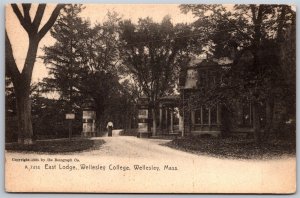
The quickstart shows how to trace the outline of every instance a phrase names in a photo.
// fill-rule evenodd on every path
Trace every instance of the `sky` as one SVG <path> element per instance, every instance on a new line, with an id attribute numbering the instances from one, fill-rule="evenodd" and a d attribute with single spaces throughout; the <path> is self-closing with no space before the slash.
<path id="1" fill-rule="evenodd" d="M 81 16 L 86 19 L 90 20 L 92 24 L 97 22 L 101 22 L 105 20 L 106 13 L 109 11 L 114 11 L 120 14 L 123 19 L 130 19 L 134 22 L 137 22 L 139 18 L 151 17 L 156 22 L 160 22 L 164 16 L 168 15 L 171 17 L 174 24 L 179 23 L 189 23 L 195 20 L 191 14 L 182 14 L 179 8 L 179 4 L 110 4 L 85 4 L 85 9 L 82 11 Z M 6 8 L 6 27 L 10 40 L 12 44 L 14 56 L 19 70 L 21 71 L 23 67 L 24 62 L 26 55 L 28 44 L 28 38 L 27 34 L 20 24 L 11 7 L 8 5 Z M 46 67 L 43 63 L 42 59 L 37 58 L 33 71 L 32 82 L 36 82 L 42 79 L 48 75 Z M 51 46 L 55 41 L 48 32 L 45 36 L 40 42 L 37 57 L 38 57 L 44 54 L 41 49 L 44 46 Z M 44 16 L 42 20 L 41 27 L 47 21 L 55 5 L 56 4 L 49 4 L 46 8 Z M 35 10 L 36 12 L 37 5 L 33 5 L 30 13 L 32 18 L 34 18 Z"/>
<path id="2" fill-rule="evenodd" d="M 190 13 L 186 14 L 181 13 L 179 8 L 179 4 L 84 4 L 85 8 L 81 14 L 82 17 L 90 20 L 92 24 L 98 22 L 100 23 L 106 19 L 106 15 L 108 11 L 114 11 L 118 13 L 124 19 L 130 19 L 134 22 L 137 22 L 139 18 L 144 18 L 148 17 L 152 18 L 156 22 L 161 22 L 164 16 L 168 15 L 171 17 L 173 24 L 180 23 L 190 23 L 195 20 L 194 16 Z M 22 70 L 25 58 L 28 45 L 28 38 L 27 34 L 20 24 L 11 7 L 8 4 L 6 7 L 6 28 L 8 32 L 9 37 L 12 44 L 14 54 L 19 70 Z M 32 81 L 35 82 L 41 80 L 48 75 L 46 67 L 41 59 L 37 58 L 36 61 L 33 72 Z M 43 55 L 41 48 L 45 46 L 49 46 L 53 45 L 55 41 L 48 32 L 39 44 L 39 48 L 37 56 L 38 57 Z M 48 4 L 42 21 L 41 26 L 47 21 L 52 11 L 56 4 Z M 31 18 L 33 18 L 36 11 L 37 4 L 32 6 L 31 13 Z M 232 9 L 233 5 L 231 4 L 224 4 L 228 9 Z"/>

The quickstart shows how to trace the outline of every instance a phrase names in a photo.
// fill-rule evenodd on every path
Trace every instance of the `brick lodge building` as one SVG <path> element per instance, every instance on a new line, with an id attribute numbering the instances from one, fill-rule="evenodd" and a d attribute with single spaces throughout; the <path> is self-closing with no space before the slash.
<path id="1" fill-rule="evenodd" d="M 161 98 L 159 102 L 159 116 L 157 116 L 157 135 L 176 135 L 180 136 L 193 135 L 207 135 L 216 137 L 222 135 L 233 135 L 253 136 L 255 127 L 254 118 L 258 118 L 261 132 L 263 133 L 266 127 L 267 116 L 271 116 L 268 112 L 267 105 L 261 102 L 258 113 L 253 110 L 253 104 L 250 100 L 235 102 L 229 111 L 224 105 L 216 103 L 212 104 L 206 101 L 199 100 L 199 93 L 203 98 L 212 87 L 218 83 L 222 83 L 222 69 L 226 68 L 230 68 L 234 65 L 228 57 L 223 60 L 217 60 L 195 59 L 191 61 L 185 68 L 181 70 L 179 80 L 179 94 Z M 286 109 L 281 100 L 274 99 L 274 109 L 272 115 L 273 123 L 272 121 L 273 128 L 280 128 L 280 123 L 284 123 Z M 147 105 L 143 104 L 144 108 L 139 110 L 142 119 L 144 123 L 139 123 L 139 129 L 144 133 L 149 133 L 145 136 L 151 137 L 152 124 L 151 117 L 147 111 Z M 244 61 L 249 61 L 249 56 L 246 54 L 240 58 Z M 148 100 L 143 97 L 143 101 Z M 148 122 L 146 118 L 150 119 Z"/>

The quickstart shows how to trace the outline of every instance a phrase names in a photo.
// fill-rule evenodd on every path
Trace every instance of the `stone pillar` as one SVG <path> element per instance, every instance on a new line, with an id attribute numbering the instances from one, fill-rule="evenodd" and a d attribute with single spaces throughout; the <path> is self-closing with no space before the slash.
<path id="1" fill-rule="evenodd" d="M 159 124 L 160 130 L 162 133 L 163 127 L 163 114 L 162 116 L 163 112 L 162 113 L 163 109 L 162 111 L 162 106 L 160 103 L 159 108 Z"/>
<path id="2" fill-rule="evenodd" d="M 93 100 L 91 99 L 86 99 L 83 105 L 82 110 L 82 127 L 83 125 L 82 136 L 85 137 L 95 137 L 96 135 L 96 118 L 95 105 Z"/>
<path id="3" fill-rule="evenodd" d="M 149 137 L 151 133 L 150 123 L 150 120 L 153 120 L 148 118 L 150 118 L 150 115 L 149 115 L 151 112 L 149 106 L 149 101 L 147 97 L 142 97 L 138 99 L 138 106 L 137 104 L 138 112 L 138 128 L 137 137 L 143 138 L 144 137 Z"/>
<path id="4" fill-rule="evenodd" d="M 148 113 L 149 113 L 147 108 L 140 108 L 138 111 L 138 127 L 139 137 L 142 137 L 147 136 L 148 128 Z"/>
<path id="5" fill-rule="evenodd" d="M 84 109 L 83 112 L 82 121 L 83 119 L 83 125 L 82 136 L 85 137 L 95 137 L 96 135 L 96 129 L 95 124 L 96 116 L 96 112 L 90 109 Z"/>

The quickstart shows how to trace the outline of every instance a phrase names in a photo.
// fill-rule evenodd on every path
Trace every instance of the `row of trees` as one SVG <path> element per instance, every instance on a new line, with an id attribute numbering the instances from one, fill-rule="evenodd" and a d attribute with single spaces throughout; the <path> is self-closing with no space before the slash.
<path id="1" fill-rule="evenodd" d="M 65 113 L 73 110 L 76 114 L 76 119 L 81 123 L 82 107 L 86 100 L 93 99 L 96 111 L 98 128 L 105 128 L 105 123 L 109 119 L 116 120 L 115 127 L 130 128 L 137 123 L 135 104 L 140 91 L 127 80 L 120 81 L 120 76 L 122 73 L 118 72 L 119 65 L 118 60 L 118 54 L 119 44 L 117 27 L 120 19 L 116 13 L 108 13 L 106 22 L 99 24 L 95 24 L 92 28 L 90 23 L 79 16 L 84 7 L 81 5 L 63 5 L 56 21 L 50 31 L 51 36 L 55 39 L 54 45 L 42 48 L 45 55 L 41 57 L 49 70 L 49 75 L 40 82 L 32 84 L 29 93 L 30 106 L 33 109 L 28 109 L 33 118 L 33 129 L 20 131 L 19 138 L 23 140 L 22 133 L 30 133 L 29 137 L 41 135 L 60 137 L 66 132 L 64 120 Z M 14 90 L 11 84 L 12 75 L 8 72 L 7 85 L 7 94 L 8 102 L 7 110 L 15 111 L 13 107 L 16 101 L 14 99 Z M 56 99 L 47 98 L 47 93 L 52 93 Z M 8 121 L 8 131 L 13 132 L 14 127 L 10 126 Z M 80 126 L 76 125 L 77 133 L 81 131 Z"/>
<path id="2" fill-rule="evenodd" d="M 101 24 L 95 24 L 92 28 L 89 22 L 84 20 L 79 16 L 83 7 L 80 5 L 68 5 L 63 10 L 57 21 L 50 32 L 52 37 L 56 39 L 56 43 L 52 46 L 44 48 L 45 55 L 43 58 L 45 63 L 49 65 L 50 73 L 50 77 L 44 79 L 46 91 L 58 91 L 61 98 L 68 101 L 70 110 L 82 106 L 80 103 L 86 97 L 90 97 L 94 99 L 96 106 L 97 120 L 103 124 L 107 119 L 104 115 L 121 114 L 122 110 L 126 108 L 126 114 L 135 114 L 134 105 L 138 97 L 142 94 L 149 98 L 153 119 L 153 133 L 156 134 L 156 114 L 158 106 L 158 98 L 174 92 L 180 64 L 188 58 L 189 37 L 185 36 L 192 33 L 188 25 L 181 24 L 173 25 L 170 17 L 166 16 L 161 23 L 154 23 L 151 18 L 140 19 L 136 25 L 129 20 L 122 21 L 116 13 L 107 13 L 107 20 Z M 128 79 L 122 83 L 121 76 L 127 76 Z M 121 107 L 117 104 L 123 101 L 125 106 Z M 137 86 L 131 85 L 130 80 L 134 82 Z M 126 120 L 123 122 L 127 123 L 130 121 Z"/>
<path id="3" fill-rule="evenodd" d="M 92 98 L 95 103 L 98 123 L 103 126 L 108 117 L 123 117 L 118 119 L 123 121 L 122 127 L 126 128 L 132 120 L 123 118 L 135 118 L 136 114 L 135 104 L 138 97 L 142 94 L 147 96 L 152 109 L 152 114 L 155 118 L 158 98 L 174 92 L 179 67 L 188 57 L 187 49 L 189 38 L 185 36 L 191 32 L 189 26 L 183 24 L 173 25 L 170 17 L 165 17 L 161 23 L 157 23 L 148 18 L 140 19 L 136 25 L 129 20 L 122 21 L 116 13 L 108 13 L 106 22 L 91 25 L 89 21 L 80 17 L 80 12 L 85 8 L 81 5 L 60 5 L 60 13 L 50 32 L 55 41 L 54 45 L 43 47 L 44 54 L 43 59 L 49 70 L 49 76 L 37 85 L 41 93 L 53 92 L 58 94 L 61 106 L 66 111 L 74 110 L 78 112 L 85 98 Z M 26 95 L 21 98 L 28 100 L 26 112 L 28 120 L 22 124 L 27 126 L 25 130 L 20 124 L 19 137 L 21 143 L 25 138 L 25 143 L 31 143 L 32 132 L 31 115 L 31 99 L 29 86 Z M 44 97 L 35 97 L 33 107 L 38 108 L 37 104 L 45 104 L 39 101 Z M 26 4 L 22 8 L 26 11 L 30 10 L 30 6 Z M 8 76 L 14 81 L 14 77 L 8 68 Z M 154 132 L 155 134 L 156 119 L 154 119 Z M 17 5 L 13 5 L 14 9 L 19 9 Z M 37 57 L 35 52 L 31 57 Z M 31 70 L 29 83 L 31 82 Z M 37 113 L 40 111 L 32 111 Z"/>
<path id="4" fill-rule="evenodd" d="M 180 5 L 182 12 L 192 12 L 197 19 L 193 24 L 172 24 L 170 17 L 166 16 L 160 23 L 155 22 L 150 18 L 139 19 L 137 25 L 129 20 L 123 20 L 115 13 L 108 13 L 106 22 L 93 24 L 79 16 L 84 6 L 80 5 L 58 5 L 54 10 L 49 20 L 42 29 L 38 28 L 46 5 L 39 5 L 34 20 L 30 19 L 30 4 L 23 4 L 23 16 L 17 5 L 11 5 L 21 24 L 28 33 L 30 43 L 24 69 L 20 75 L 14 61 L 11 45 L 6 33 L 6 60 L 7 74 L 12 80 L 15 89 L 19 124 L 19 139 L 30 143 L 32 135 L 30 92 L 30 85 L 33 66 L 36 56 L 37 47 L 40 40 L 51 27 L 50 34 L 55 40 L 55 45 L 43 47 L 44 54 L 43 59 L 49 70 L 49 76 L 40 83 L 41 92 L 56 92 L 66 111 L 73 110 L 78 111 L 86 97 L 94 99 L 99 125 L 104 123 L 109 115 L 131 117 L 135 115 L 135 104 L 138 97 L 143 94 L 149 98 L 150 110 L 153 120 L 153 135 L 156 135 L 156 116 L 158 108 L 158 98 L 174 93 L 177 88 L 177 82 L 179 71 L 187 65 L 191 56 L 198 56 L 204 53 L 211 59 L 225 57 L 230 57 L 234 59 L 234 66 L 229 70 L 223 70 L 225 86 L 217 87 L 205 96 L 205 100 L 211 103 L 220 103 L 229 106 L 237 101 L 249 100 L 254 102 L 254 111 L 258 111 L 259 103 L 266 102 L 268 111 L 273 112 L 274 99 L 280 93 L 282 98 L 289 103 L 293 104 L 289 117 L 295 117 L 295 13 L 290 6 L 282 5 L 236 5 L 230 9 L 221 5 Z M 255 119 L 256 138 L 259 139 L 259 121 Z M 272 112 L 267 125 L 272 126 Z M 123 118 L 123 123 L 129 123 Z"/>

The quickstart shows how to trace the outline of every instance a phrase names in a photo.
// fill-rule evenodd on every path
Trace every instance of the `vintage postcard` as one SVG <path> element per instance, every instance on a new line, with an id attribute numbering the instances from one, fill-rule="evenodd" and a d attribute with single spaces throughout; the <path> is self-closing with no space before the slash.
<path id="1" fill-rule="evenodd" d="M 291 194 L 296 192 L 296 7 L 292 5 L 251 4 L 78 4 L 6 4 L 5 50 L 6 121 L 5 146 L 5 188 L 7 192 L 151 193 L 260 193 Z"/>

